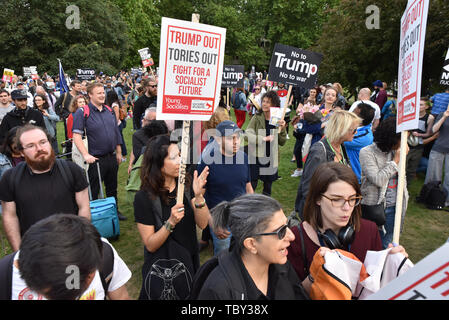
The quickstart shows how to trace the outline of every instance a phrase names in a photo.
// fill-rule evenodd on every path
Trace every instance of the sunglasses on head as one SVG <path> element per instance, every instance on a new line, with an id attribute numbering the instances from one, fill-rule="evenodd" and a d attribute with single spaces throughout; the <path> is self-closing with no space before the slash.
<path id="1" fill-rule="evenodd" d="M 261 233 L 253 235 L 255 236 L 260 236 L 273 235 L 277 235 L 278 239 L 281 240 L 285 237 L 287 232 L 288 226 L 287 224 L 284 225 L 280 227 L 280 228 L 273 232 L 267 233 Z"/>

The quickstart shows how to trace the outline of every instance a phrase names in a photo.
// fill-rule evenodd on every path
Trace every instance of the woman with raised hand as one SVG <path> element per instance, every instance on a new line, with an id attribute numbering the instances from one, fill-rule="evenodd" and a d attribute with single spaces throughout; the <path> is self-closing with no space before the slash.
<path id="1" fill-rule="evenodd" d="M 159 135 L 150 139 L 145 150 L 141 172 L 141 189 L 136 193 L 134 201 L 134 209 L 135 221 L 144 246 L 144 264 L 142 268 L 142 287 L 139 300 L 170 300 L 185 299 L 190 292 L 191 279 L 199 267 L 199 252 L 197 239 L 196 226 L 203 229 L 208 225 L 209 211 L 203 196 L 205 191 L 204 187 L 207 182 L 208 168 L 207 166 L 199 176 L 195 170 L 192 184 L 186 176 L 185 189 L 182 203 L 177 203 L 178 178 L 180 169 L 180 152 L 176 141 L 172 141 L 169 135 Z"/>

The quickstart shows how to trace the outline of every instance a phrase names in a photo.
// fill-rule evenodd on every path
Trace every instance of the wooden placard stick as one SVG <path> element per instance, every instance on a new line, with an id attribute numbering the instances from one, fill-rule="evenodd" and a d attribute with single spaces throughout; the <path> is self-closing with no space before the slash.
<path id="1" fill-rule="evenodd" d="M 401 134 L 400 157 L 399 165 L 397 193 L 394 225 L 393 238 L 393 243 L 399 244 L 400 232 L 402 220 L 403 202 L 403 198 L 405 182 L 406 158 L 406 151 L 407 145 L 408 131 L 402 131 Z"/>
<path id="2" fill-rule="evenodd" d="M 190 121 L 184 119 L 182 128 L 181 149 L 181 162 L 179 170 L 178 182 L 177 199 L 177 204 L 182 204 L 183 202 L 185 183 L 186 170 L 189 150 L 190 140 Z"/>
<path id="3" fill-rule="evenodd" d="M 293 86 L 291 85 L 289 85 L 288 91 L 286 99 L 286 104 L 284 108 L 283 108 L 281 120 L 285 120 L 284 119 L 285 116 L 288 103 L 288 102 L 290 99 L 291 94 Z M 278 133 L 282 132 L 281 131 L 281 128 L 279 126 Z"/>
<path id="4" fill-rule="evenodd" d="M 179 172 L 178 180 L 177 199 L 177 204 L 181 204 L 183 203 L 185 184 L 185 180 L 187 163 L 189 150 L 190 140 L 190 121 L 184 119 L 183 123 L 181 143 L 181 162 Z M 199 14 L 192 14 L 192 22 L 199 23 Z"/>

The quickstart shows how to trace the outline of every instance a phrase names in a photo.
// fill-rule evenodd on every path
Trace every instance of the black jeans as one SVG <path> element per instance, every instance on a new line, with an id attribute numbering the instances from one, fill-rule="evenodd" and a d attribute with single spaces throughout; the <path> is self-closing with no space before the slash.
<path id="1" fill-rule="evenodd" d="M 272 186 L 272 181 L 263 181 L 263 187 L 262 194 L 269 196 L 271 196 Z M 254 191 L 254 193 L 256 189 L 258 184 L 258 180 L 254 180 L 250 182 Z"/>
<path id="2" fill-rule="evenodd" d="M 295 136 L 296 140 L 293 153 L 295 157 L 296 161 L 296 164 L 297 168 L 303 168 L 302 157 L 303 157 L 302 152 L 302 146 L 304 142 L 305 136 L 305 134 L 295 133 Z"/>
<path id="3" fill-rule="evenodd" d="M 104 183 L 106 191 L 106 197 L 114 197 L 118 207 L 117 190 L 118 164 L 115 153 L 111 153 L 103 157 L 95 156 L 100 159 L 96 162 L 98 162 L 100 167 L 101 179 Z M 88 172 L 92 195 L 92 200 L 97 200 L 100 188 L 98 176 L 98 171 L 96 163 L 89 165 Z"/>

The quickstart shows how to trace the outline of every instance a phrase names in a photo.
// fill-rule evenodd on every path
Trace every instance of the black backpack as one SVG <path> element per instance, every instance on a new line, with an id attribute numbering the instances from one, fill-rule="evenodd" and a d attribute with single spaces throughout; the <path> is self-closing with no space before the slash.
<path id="1" fill-rule="evenodd" d="M 424 184 L 420 192 L 419 196 L 417 196 L 416 201 L 425 205 L 428 209 L 435 210 L 442 210 L 444 209 L 447 196 L 447 192 L 440 187 L 441 183 L 440 181 L 431 181 L 430 183 Z"/>
<path id="2" fill-rule="evenodd" d="M 189 295 L 188 300 L 197 300 L 200 292 L 205 282 L 212 271 L 217 267 L 219 263 L 218 256 L 213 256 L 213 257 L 204 263 L 198 270 L 195 274 L 195 275 L 192 282 L 192 288 Z"/>
<path id="3" fill-rule="evenodd" d="M 3 257 L 0 261 L 0 300 L 11 300 L 12 288 L 12 274 L 13 264 L 14 258 L 17 252 L 15 252 Z M 105 294 L 105 299 L 106 299 L 109 286 L 113 274 L 114 260 L 114 256 L 113 251 L 111 245 L 106 243 L 102 241 L 103 245 L 103 260 L 101 270 L 99 270 L 100 274 L 100 277 Z"/>

